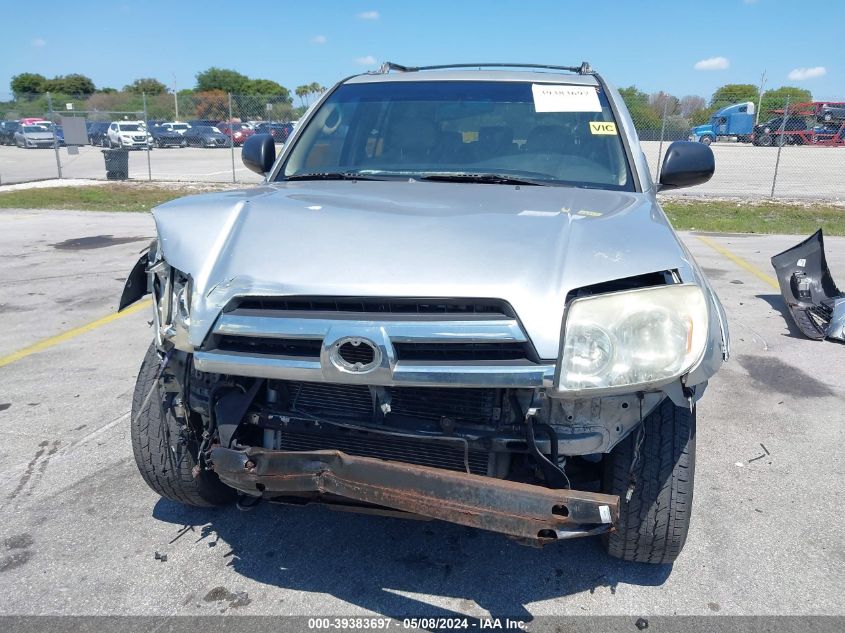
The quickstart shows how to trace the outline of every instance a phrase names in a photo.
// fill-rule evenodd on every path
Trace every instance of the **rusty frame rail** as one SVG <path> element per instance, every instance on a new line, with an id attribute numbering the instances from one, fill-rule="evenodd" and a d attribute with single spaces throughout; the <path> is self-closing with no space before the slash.
<path id="1" fill-rule="evenodd" d="M 211 453 L 213 468 L 224 483 L 249 494 L 288 493 L 305 493 L 326 494 L 531 540 L 545 541 L 607 531 L 617 522 L 619 514 L 619 496 L 564 489 L 550 489 L 540 486 L 397 462 L 349 455 L 338 451 L 287 452 L 250 448 L 243 450 L 216 448 Z"/>

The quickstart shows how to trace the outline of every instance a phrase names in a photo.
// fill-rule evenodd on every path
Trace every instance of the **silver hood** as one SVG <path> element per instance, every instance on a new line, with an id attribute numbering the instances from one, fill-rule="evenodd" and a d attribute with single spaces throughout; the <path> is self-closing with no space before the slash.
<path id="1" fill-rule="evenodd" d="M 36 141 L 41 141 L 48 140 L 52 141 L 54 137 L 52 132 L 22 132 L 22 134 L 26 139 Z"/>
<path id="2" fill-rule="evenodd" d="M 557 359 L 565 297 L 570 290 L 595 283 L 658 271 L 677 269 L 683 281 L 706 283 L 650 194 L 557 187 L 488 185 L 406 181 L 277 183 L 248 190 L 185 197 L 154 209 L 162 252 L 169 264 L 193 277 L 190 343 L 200 347 L 220 312 L 234 295 L 291 295 L 486 298 L 504 299 L 512 305 L 541 358 Z"/>

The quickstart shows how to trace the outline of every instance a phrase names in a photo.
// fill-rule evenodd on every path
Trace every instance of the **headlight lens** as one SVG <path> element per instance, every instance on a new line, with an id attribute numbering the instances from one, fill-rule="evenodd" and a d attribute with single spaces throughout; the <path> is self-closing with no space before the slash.
<path id="1" fill-rule="evenodd" d="M 687 372 L 700 360 L 705 348 L 708 321 L 706 301 L 701 288 L 691 285 L 677 285 L 627 291 L 576 299 L 567 311 L 558 388 L 562 391 L 580 391 L 645 385 L 670 380 Z"/>

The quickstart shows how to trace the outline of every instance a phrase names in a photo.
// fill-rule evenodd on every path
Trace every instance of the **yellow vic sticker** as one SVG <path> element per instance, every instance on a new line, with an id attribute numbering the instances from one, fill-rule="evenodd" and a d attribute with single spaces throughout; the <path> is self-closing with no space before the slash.
<path id="1" fill-rule="evenodd" d="M 591 135 L 613 135 L 617 134 L 615 123 L 611 122 L 595 121 L 589 122 Z"/>

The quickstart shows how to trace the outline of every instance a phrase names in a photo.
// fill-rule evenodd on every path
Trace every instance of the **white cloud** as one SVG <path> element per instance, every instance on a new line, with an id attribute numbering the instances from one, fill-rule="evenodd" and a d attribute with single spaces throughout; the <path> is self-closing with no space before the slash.
<path id="1" fill-rule="evenodd" d="M 322 35 L 316 35 L 311 39 L 311 43 L 319 45 L 322 45 L 328 42 L 326 36 Z"/>
<path id="2" fill-rule="evenodd" d="M 729 60 L 727 58 L 720 56 L 708 58 L 699 61 L 694 64 L 694 70 L 723 70 L 728 68 L 730 64 Z"/>
<path id="3" fill-rule="evenodd" d="M 363 56 L 355 59 L 355 62 L 360 65 L 369 66 L 375 65 L 378 61 L 371 55 Z"/>
<path id="4" fill-rule="evenodd" d="M 796 68 L 789 72 L 788 77 L 789 80 L 800 81 L 823 76 L 826 74 L 826 68 L 822 66 L 815 66 L 817 67 L 803 68 Z"/>
<path id="5" fill-rule="evenodd" d="M 365 20 L 378 20 L 380 16 L 378 11 L 371 10 L 373 11 L 366 11 L 358 14 L 358 18 Z"/>
<path id="6" fill-rule="evenodd" d="M 46 40 L 45 40 L 41 38 L 34 38 L 31 43 L 33 47 L 43 47 L 47 44 Z"/>

